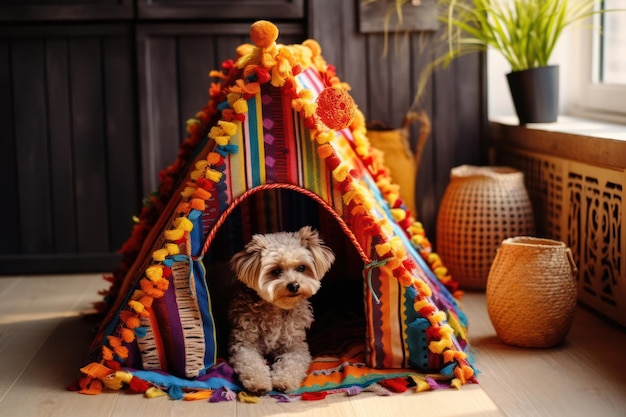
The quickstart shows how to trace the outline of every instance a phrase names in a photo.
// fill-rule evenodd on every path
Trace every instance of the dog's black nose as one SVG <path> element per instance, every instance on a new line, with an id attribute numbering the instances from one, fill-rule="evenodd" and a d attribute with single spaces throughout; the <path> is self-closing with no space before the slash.
<path id="1" fill-rule="evenodd" d="M 296 293 L 299 291 L 300 285 L 300 284 L 296 282 L 292 282 L 288 284 L 287 283 L 287 288 L 290 292 L 295 294 Z"/>

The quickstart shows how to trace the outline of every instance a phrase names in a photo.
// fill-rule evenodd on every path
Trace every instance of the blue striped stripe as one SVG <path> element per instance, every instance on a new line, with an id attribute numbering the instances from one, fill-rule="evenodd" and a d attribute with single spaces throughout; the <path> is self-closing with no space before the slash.
<path id="1" fill-rule="evenodd" d="M 207 369 L 215 365 L 217 358 L 217 345 L 216 332 L 214 324 L 214 319 L 212 315 L 212 308 L 205 277 L 206 271 L 202 259 L 196 261 L 192 261 L 193 277 L 195 286 L 196 298 L 201 316 L 204 336 L 205 351 L 204 358 L 204 363 L 205 369 L 199 373 L 203 375 Z"/>
<path id="2" fill-rule="evenodd" d="M 249 188 L 253 188 L 262 184 L 260 164 L 260 153 L 261 140 L 258 136 L 259 127 L 258 125 L 257 102 L 256 104 L 257 96 L 247 100 L 248 110 L 247 121 L 249 133 L 248 141 L 247 145 L 249 146 L 249 152 L 247 156 L 249 158 L 251 170 L 249 174 L 251 178 L 251 184 L 249 184 Z"/>

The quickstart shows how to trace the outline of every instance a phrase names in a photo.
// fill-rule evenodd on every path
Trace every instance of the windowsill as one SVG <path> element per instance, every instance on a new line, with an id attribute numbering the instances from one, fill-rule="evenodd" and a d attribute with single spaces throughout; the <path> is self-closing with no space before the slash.
<path id="1" fill-rule="evenodd" d="M 620 170 L 626 168 L 626 125 L 600 122 L 569 116 L 562 116 L 554 123 L 531 124 L 520 126 L 516 117 L 512 116 L 498 116 L 490 118 L 491 140 L 494 147 L 508 147 L 541 153 Z"/>

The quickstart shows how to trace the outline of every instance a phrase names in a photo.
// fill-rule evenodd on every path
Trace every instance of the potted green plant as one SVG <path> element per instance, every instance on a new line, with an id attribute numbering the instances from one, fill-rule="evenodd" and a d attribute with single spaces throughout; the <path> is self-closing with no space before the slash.
<path id="1" fill-rule="evenodd" d="M 565 28 L 574 23 L 592 15 L 604 11 L 596 7 L 601 0 L 439 0 L 438 20 L 443 23 L 442 38 L 446 45 L 443 52 L 422 72 L 418 87 L 418 97 L 435 67 L 447 65 L 454 59 L 464 54 L 491 49 L 501 54 L 511 66 L 511 71 L 507 76 L 513 100 L 521 124 L 536 122 L 556 122 L 558 111 L 558 86 L 559 70 L 558 66 L 550 65 L 550 59 L 556 45 Z M 412 0 L 393 0 L 393 9 L 401 16 L 402 6 Z"/>

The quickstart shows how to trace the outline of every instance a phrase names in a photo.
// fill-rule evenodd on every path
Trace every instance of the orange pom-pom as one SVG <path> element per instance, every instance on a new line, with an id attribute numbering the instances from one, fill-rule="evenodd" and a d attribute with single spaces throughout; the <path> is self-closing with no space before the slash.
<path id="1" fill-rule="evenodd" d="M 355 114 L 355 103 L 353 99 L 346 90 L 338 87 L 328 87 L 321 92 L 316 101 L 318 105 L 316 112 L 318 116 L 330 129 L 339 130 L 343 129 L 349 126 L 353 119 Z"/>
<path id="2" fill-rule="evenodd" d="M 275 42 L 278 37 L 279 31 L 277 27 L 272 23 L 268 21 L 264 20 L 259 20 L 251 25 L 250 32 L 250 36 L 255 45 L 262 48 L 266 48 L 270 46 Z"/>

